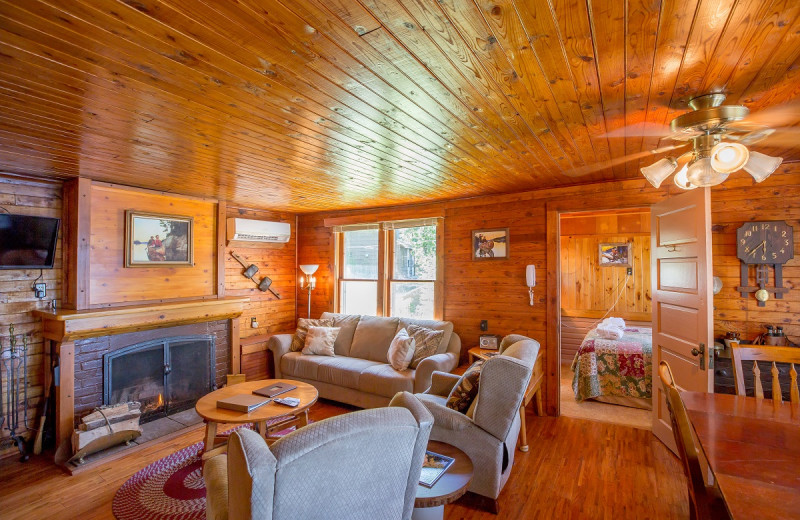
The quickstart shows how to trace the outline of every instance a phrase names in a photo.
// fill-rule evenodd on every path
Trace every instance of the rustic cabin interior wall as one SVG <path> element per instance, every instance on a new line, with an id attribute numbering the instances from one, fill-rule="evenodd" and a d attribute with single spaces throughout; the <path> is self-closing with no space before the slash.
<path id="1" fill-rule="evenodd" d="M 43 340 L 41 332 L 41 321 L 33 317 L 31 310 L 46 309 L 52 300 L 61 298 L 62 250 L 63 228 L 59 235 L 54 268 L 41 270 L 41 281 L 46 282 L 47 292 L 46 298 L 42 300 L 36 299 L 31 285 L 40 275 L 40 269 L 24 269 L 0 270 L 0 336 L 4 347 L 8 347 L 9 325 L 14 324 L 16 334 L 29 334 L 28 367 L 28 398 L 27 407 L 30 427 L 38 427 L 39 415 L 43 393 L 43 377 L 42 370 Z M 13 214 L 35 215 L 58 218 L 62 218 L 62 183 L 58 181 L 44 181 L 0 178 L 0 212 L 7 211 Z M 15 447 L 11 446 L 7 431 L 3 429 L 0 433 L 0 455 L 18 453 Z M 5 414 L 6 404 L 5 399 L 0 405 L 0 410 Z"/>

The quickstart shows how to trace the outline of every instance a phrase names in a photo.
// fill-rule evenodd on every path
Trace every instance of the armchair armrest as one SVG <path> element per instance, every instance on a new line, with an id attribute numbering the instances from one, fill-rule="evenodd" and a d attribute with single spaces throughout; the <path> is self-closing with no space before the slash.
<path id="1" fill-rule="evenodd" d="M 447 373 L 435 370 L 431 376 L 431 382 L 430 387 L 423 393 L 447 397 L 461 377 L 459 375 Z"/>
<path id="2" fill-rule="evenodd" d="M 293 334 L 278 334 L 271 336 L 267 343 L 267 347 L 272 353 L 274 361 L 275 371 L 275 378 L 282 378 L 281 369 L 281 360 L 282 356 L 289 352 L 293 338 Z"/>
<path id="3" fill-rule="evenodd" d="M 422 360 L 417 366 L 415 376 L 414 393 L 420 393 L 425 392 L 431 385 L 431 378 L 434 371 L 446 372 L 450 372 L 457 366 L 458 358 L 456 354 L 450 352 L 446 352 L 428 357 Z"/>
<path id="4" fill-rule="evenodd" d="M 453 431 L 460 431 L 472 427 L 476 427 L 472 419 L 461 413 L 435 402 L 424 399 L 419 399 L 428 409 L 434 417 L 434 424 L 437 428 L 441 428 Z"/>

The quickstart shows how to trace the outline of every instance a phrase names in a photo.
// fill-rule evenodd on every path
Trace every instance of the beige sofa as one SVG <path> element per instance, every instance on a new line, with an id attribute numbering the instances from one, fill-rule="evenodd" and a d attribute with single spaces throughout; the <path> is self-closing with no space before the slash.
<path id="1" fill-rule="evenodd" d="M 334 319 L 333 326 L 341 329 L 334 345 L 335 356 L 304 355 L 299 352 L 290 352 L 292 334 L 283 334 L 272 336 L 267 344 L 274 357 L 276 377 L 303 381 L 316 387 L 321 397 L 365 408 L 387 406 L 392 397 L 398 392 L 422 393 L 429 388 L 433 371 L 450 372 L 457 366 L 461 347 L 460 338 L 453 331 L 452 322 L 324 313 L 321 317 Z M 415 369 L 397 371 L 388 364 L 387 355 L 390 344 L 396 332 L 410 324 L 445 332 L 436 354 L 422 360 Z"/>

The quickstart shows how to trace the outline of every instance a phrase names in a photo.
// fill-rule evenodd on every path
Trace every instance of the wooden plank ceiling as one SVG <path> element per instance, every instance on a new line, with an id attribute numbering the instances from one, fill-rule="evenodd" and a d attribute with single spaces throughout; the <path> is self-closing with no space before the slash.
<path id="1" fill-rule="evenodd" d="M 743 103 L 755 111 L 800 99 L 800 3 L 796 0 L 167 0 L 0 0 L 0 171 L 62 177 L 77 176 L 187 194 L 223 198 L 239 204 L 301 212 L 395 204 L 635 177 L 653 155 L 622 163 L 621 158 L 660 146 L 660 138 L 635 129 L 664 124 L 686 110 L 687 99 L 705 92 L 726 92 L 729 103 Z M 786 159 L 800 158 L 796 147 L 781 151 Z M 593 168 L 595 172 L 579 177 L 562 174 Z"/>

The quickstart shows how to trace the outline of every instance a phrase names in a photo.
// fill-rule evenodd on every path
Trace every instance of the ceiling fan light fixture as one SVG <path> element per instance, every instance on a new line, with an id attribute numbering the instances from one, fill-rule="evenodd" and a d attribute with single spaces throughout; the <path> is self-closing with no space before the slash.
<path id="1" fill-rule="evenodd" d="M 644 176 L 655 188 L 659 188 L 663 181 L 673 173 L 677 167 L 677 161 L 672 157 L 667 157 L 659 160 L 651 165 L 639 169 Z"/>
<path id="2" fill-rule="evenodd" d="M 749 149 L 740 143 L 720 142 L 712 148 L 710 156 L 712 168 L 721 173 L 731 173 L 742 168 L 749 159 Z"/>
<path id="3" fill-rule="evenodd" d="M 696 160 L 690 164 L 687 170 L 687 178 L 688 182 L 697 187 L 705 187 L 717 185 L 725 181 L 729 175 L 729 173 L 720 172 L 714 169 L 711 164 L 711 158 L 707 157 L 703 157 Z"/>
<path id="4" fill-rule="evenodd" d="M 698 187 L 689 182 L 687 177 L 688 165 L 684 165 L 675 175 L 673 179 L 676 186 L 681 189 L 686 190 L 692 190 Z"/>
<path id="5" fill-rule="evenodd" d="M 743 167 L 755 180 L 758 183 L 762 182 L 774 172 L 782 162 L 783 158 L 770 156 L 757 152 L 751 152 L 749 158 L 749 159 Z"/>

